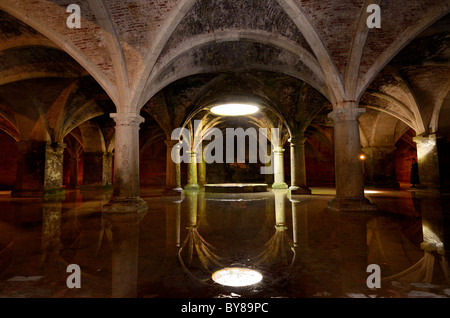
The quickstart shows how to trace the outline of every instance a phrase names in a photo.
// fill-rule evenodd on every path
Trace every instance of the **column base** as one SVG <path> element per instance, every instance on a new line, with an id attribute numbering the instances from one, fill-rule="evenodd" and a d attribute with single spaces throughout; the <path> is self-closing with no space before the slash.
<path id="1" fill-rule="evenodd" d="M 288 189 L 288 185 L 285 183 L 273 183 L 272 185 L 272 189 Z"/>
<path id="2" fill-rule="evenodd" d="M 142 199 L 143 198 L 128 198 L 122 199 L 114 198 L 107 204 L 103 206 L 103 213 L 134 213 L 146 211 L 148 210 L 147 202 Z"/>
<path id="3" fill-rule="evenodd" d="M 289 194 L 292 195 L 309 195 L 311 194 L 311 190 L 307 187 L 303 186 L 292 186 L 290 187 L 289 188 Z"/>
<path id="4" fill-rule="evenodd" d="M 377 210 L 376 205 L 371 203 L 367 198 L 364 197 L 360 198 L 335 198 L 328 202 L 328 209 L 334 212 L 376 212 Z"/>
<path id="5" fill-rule="evenodd" d="M 61 199 L 65 199 L 66 194 L 66 190 L 63 188 L 60 188 L 56 189 L 49 189 L 44 191 L 44 199 L 47 200 Z"/>
<path id="6" fill-rule="evenodd" d="M 196 190 L 200 189 L 200 186 L 197 184 L 188 184 L 183 188 L 186 190 Z"/>

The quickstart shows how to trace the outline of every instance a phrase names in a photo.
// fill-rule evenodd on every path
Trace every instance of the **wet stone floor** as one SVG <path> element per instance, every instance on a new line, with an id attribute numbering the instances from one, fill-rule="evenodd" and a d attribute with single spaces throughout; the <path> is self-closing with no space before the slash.
<path id="1" fill-rule="evenodd" d="M 11 198 L 7 192 L 0 195 L 0 297 L 52 298 L 79 297 L 99 298 L 110 297 L 167 298 L 235 298 L 243 297 L 276 298 L 358 298 L 362 297 L 383 298 L 449 298 L 450 292 L 448 258 L 450 196 L 425 191 L 397 190 L 370 190 L 365 194 L 379 208 L 376 213 L 336 214 L 327 210 L 327 202 L 334 197 L 334 189 L 312 188 L 312 195 L 289 197 L 284 190 L 247 194 L 185 192 L 183 197 L 165 196 L 161 190 L 146 188 L 141 190 L 141 195 L 148 204 L 148 211 L 140 214 L 114 215 L 102 213 L 102 206 L 108 202 L 111 193 L 79 190 L 68 191 L 64 201 L 43 201 L 39 199 Z M 213 272 L 226 267 L 243 267 L 257 270 L 264 276 L 259 283 L 244 287 L 231 287 L 219 285 L 210 278 Z M 81 271 L 81 288 L 67 288 L 66 281 L 70 274 L 66 271 L 69 264 L 78 264 Z M 381 279 L 380 288 L 369 288 L 367 283 L 369 263 L 380 267 Z"/>

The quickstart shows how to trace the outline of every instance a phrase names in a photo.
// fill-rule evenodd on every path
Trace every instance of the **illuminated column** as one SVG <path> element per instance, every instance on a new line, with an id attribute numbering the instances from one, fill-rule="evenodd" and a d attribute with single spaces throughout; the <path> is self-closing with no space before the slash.
<path id="1" fill-rule="evenodd" d="M 418 136 L 412 139 L 416 142 L 417 148 L 417 156 L 419 168 L 419 175 L 420 187 L 435 188 L 440 188 L 440 172 L 439 167 L 438 154 L 437 139 L 436 134 L 431 134 L 426 136 Z"/>
<path id="2" fill-rule="evenodd" d="M 45 196 L 65 195 L 65 191 L 62 187 L 63 183 L 63 159 L 64 149 L 66 145 L 62 143 L 52 143 L 48 142 L 46 146 L 45 159 L 44 184 L 44 188 Z"/>
<path id="3" fill-rule="evenodd" d="M 207 182 L 206 177 L 206 163 L 203 156 L 202 157 L 202 158 L 198 164 L 198 181 L 200 186 L 204 186 Z"/>
<path id="4" fill-rule="evenodd" d="M 277 146 L 278 147 L 274 147 L 273 154 L 274 152 L 274 182 L 272 186 L 273 189 L 287 189 L 288 187 L 284 180 L 284 151 L 283 147 Z"/>
<path id="5" fill-rule="evenodd" d="M 112 197 L 110 203 L 104 206 L 104 212 L 136 212 L 142 210 L 147 210 L 147 205 L 145 201 L 140 198 L 139 165 L 139 126 L 144 120 L 138 113 L 115 113 L 110 115 L 116 121 L 115 132 L 115 145 L 114 168 L 114 188 Z"/>
<path id="6" fill-rule="evenodd" d="M 189 156 L 188 171 L 187 181 L 188 183 L 185 187 L 185 189 L 198 189 L 199 187 L 197 179 L 197 152 L 195 151 L 188 151 Z"/>
<path id="7" fill-rule="evenodd" d="M 304 194 L 311 194 L 311 190 L 307 186 L 306 178 L 305 155 L 305 146 L 306 138 L 303 136 L 295 136 L 295 135 L 290 138 L 290 147 L 291 181 L 291 185 L 289 188 L 289 192 L 291 195 Z"/>
<path id="8" fill-rule="evenodd" d="M 181 184 L 181 180 L 180 157 L 180 151 L 181 147 L 179 144 L 179 140 L 165 140 L 166 148 L 167 146 L 166 153 L 166 190 L 172 192 L 170 191 L 180 192 L 182 191 Z M 175 158 L 172 158 L 172 150 L 175 154 Z"/>
<path id="9" fill-rule="evenodd" d="M 359 129 L 359 116 L 366 110 L 363 108 L 357 108 L 356 102 L 344 102 L 342 107 L 337 108 L 328 115 L 334 120 L 334 136 L 336 197 L 328 203 L 328 209 L 341 212 L 348 211 L 375 211 L 377 207 L 364 197 L 364 186 L 363 167 L 360 160 L 361 149 Z"/>

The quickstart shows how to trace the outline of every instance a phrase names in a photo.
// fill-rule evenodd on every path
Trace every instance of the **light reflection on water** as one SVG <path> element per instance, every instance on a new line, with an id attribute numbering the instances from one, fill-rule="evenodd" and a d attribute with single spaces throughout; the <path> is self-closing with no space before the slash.
<path id="1" fill-rule="evenodd" d="M 148 203 L 148 212 L 139 214 L 113 215 L 102 213 L 102 206 L 109 200 L 108 193 L 92 193 L 69 192 L 64 202 L 44 202 L 34 199 L 12 199 L 4 195 L 0 199 L 0 296 L 7 297 L 220 297 L 231 294 L 246 297 L 345 297 L 360 296 L 383 297 L 450 296 L 447 255 L 446 249 L 449 243 L 448 197 L 404 191 L 379 191 L 370 198 L 380 208 L 377 214 L 331 214 L 325 209 L 330 196 L 299 196 L 292 200 L 287 197 L 285 189 L 264 193 L 242 194 L 205 193 L 201 191 L 185 192 L 184 197 L 162 197 L 158 191 L 144 192 L 144 198 Z M 225 267 L 244 267 L 262 272 L 263 280 L 255 285 L 243 287 L 220 286 L 211 279 L 212 273 Z M 82 289 L 68 289 L 66 285 L 66 267 L 70 264 L 79 264 L 82 271 Z M 383 288 L 376 290 L 367 289 L 367 264 L 380 264 Z"/>

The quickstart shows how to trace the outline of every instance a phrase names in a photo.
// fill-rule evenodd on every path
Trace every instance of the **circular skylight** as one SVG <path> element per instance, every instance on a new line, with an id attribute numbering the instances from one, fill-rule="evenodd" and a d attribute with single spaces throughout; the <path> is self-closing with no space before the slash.
<path id="1" fill-rule="evenodd" d="M 229 268 L 225 268 L 217 271 L 213 273 L 212 278 L 215 282 L 222 285 L 236 287 L 240 287 L 252 285 L 257 283 L 262 280 L 262 275 L 257 271 L 246 268 L 231 267 Z"/>
<path id="2" fill-rule="evenodd" d="M 249 115 L 257 112 L 260 109 L 256 106 L 248 104 L 236 103 L 230 103 L 228 104 L 223 104 L 215 106 L 211 108 L 211 112 L 217 115 L 228 116 L 238 116 Z"/>

